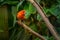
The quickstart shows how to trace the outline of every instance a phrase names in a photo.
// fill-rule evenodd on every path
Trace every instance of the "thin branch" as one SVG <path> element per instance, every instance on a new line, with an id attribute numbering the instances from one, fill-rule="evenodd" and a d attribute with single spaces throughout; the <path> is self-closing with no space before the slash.
<path id="1" fill-rule="evenodd" d="M 47 40 L 45 38 L 36 32 L 34 31 L 22 22 L 21 21 L 17 21 L 17 23 L 25 29 L 27 30 L 34 35 L 38 37 L 42 40 Z"/>
<path id="2" fill-rule="evenodd" d="M 35 6 L 38 12 L 41 16 L 45 23 L 48 28 L 53 36 L 54 36 L 56 40 L 60 40 L 58 35 L 55 29 L 54 30 L 54 26 L 50 23 L 48 18 L 47 18 L 45 14 L 41 8 L 41 6 L 34 0 L 27 0 L 30 2 Z"/>

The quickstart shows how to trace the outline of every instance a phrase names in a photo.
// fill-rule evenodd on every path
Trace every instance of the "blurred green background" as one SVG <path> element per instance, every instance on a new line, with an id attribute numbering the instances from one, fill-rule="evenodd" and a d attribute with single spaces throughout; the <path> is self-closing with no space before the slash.
<path id="1" fill-rule="evenodd" d="M 39 38 L 33 35 L 20 26 L 16 23 L 17 19 L 16 16 L 17 12 L 21 10 L 25 10 L 26 11 L 25 18 L 26 16 L 26 21 L 25 19 L 23 23 L 25 23 L 27 25 L 33 30 L 42 35 L 48 40 L 54 40 L 54 37 L 53 37 L 48 29 L 47 27 L 46 29 L 46 26 L 40 15 L 38 13 L 35 7 L 29 2 L 25 0 L 0 0 L 0 40 L 41 40 Z M 60 35 L 60 0 L 36 0 L 42 7 L 44 12 L 45 12 L 48 18 L 52 25 L 54 25 L 55 28 L 59 35 Z"/>

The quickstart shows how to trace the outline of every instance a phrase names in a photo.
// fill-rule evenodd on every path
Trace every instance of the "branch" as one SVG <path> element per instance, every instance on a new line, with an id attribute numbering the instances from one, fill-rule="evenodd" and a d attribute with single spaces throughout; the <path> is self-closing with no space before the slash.
<path id="1" fill-rule="evenodd" d="M 40 5 L 34 0 L 27 0 L 30 2 L 35 6 L 38 12 L 41 16 L 45 23 L 48 28 L 53 36 L 54 36 L 56 40 L 60 40 L 56 31 L 55 32 L 54 26 L 50 23 L 48 18 L 47 18 Z"/>
<path id="2" fill-rule="evenodd" d="M 27 30 L 34 35 L 38 37 L 42 40 L 46 40 L 44 37 L 34 31 L 26 25 L 20 21 L 17 21 L 17 23 Z"/>

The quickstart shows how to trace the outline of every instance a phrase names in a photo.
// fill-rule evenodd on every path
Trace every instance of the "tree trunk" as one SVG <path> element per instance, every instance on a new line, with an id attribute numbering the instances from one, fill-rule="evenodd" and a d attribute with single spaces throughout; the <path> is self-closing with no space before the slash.
<path id="1" fill-rule="evenodd" d="M 8 34 L 8 17 L 7 6 L 5 5 L 1 7 L 0 8 L 0 40 L 8 40 L 9 39 Z"/>

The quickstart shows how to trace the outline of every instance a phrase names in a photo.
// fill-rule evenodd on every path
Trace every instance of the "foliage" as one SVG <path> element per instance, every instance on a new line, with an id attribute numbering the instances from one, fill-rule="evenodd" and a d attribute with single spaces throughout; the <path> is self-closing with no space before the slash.
<path id="1" fill-rule="evenodd" d="M 10 37 L 9 39 L 11 40 L 41 40 L 30 33 L 29 33 L 29 31 L 27 31 L 17 24 L 16 22 L 17 21 L 16 15 L 18 11 L 20 11 L 20 10 L 25 10 L 26 11 L 25 18 L 27 19 L 22 22 L 29 26 L 31 29 L 43 35 L 44 37 L 46 37 L 47 40 L 54 40 L 53 36 L 50 36 L 50 34 L 49 34 L 49 30 L 46 28 L 46 26 L 40 15 L 38 13 L 35 7 L 31 3 L 25 0 L 17 1 L 17 0 L 0 0 L 0 6 L 7 4 L 10 5 L 8 6 L 8 12 L 9 12 L 8 20 L 9 20 L 8 23 L 10 24 L 8 26 L 9 26 L 9 34 L 10 36 L 9 37 Z M 40 5 L 42 6 L 43 10 L 45 12 L 51 23 L 55 26 L 55 28 L 58 28 L 56 29 L 59 34 L 60 30 L 59 28 L 60 28 L 60 25 L 59 25 L 60 24 L 60 0 L 53 0 L 53 1 L 52 0 L 36 0 L 37 2 L 40 3 Z M 3 32 L 3 30 L 0 30 L 0 32 Z M 57 26 L 58 24 L 59 26 Z M 40 24 L 37 24 L 40 23 Z M 52 15 L 54 15 L 52 16 Z M 53 17 L 54 16 L 54 18 Z M 51 20 L 53 20 L 51 21 Z M 37 23 L 37 22 L 39 22 Z M 52 16 L 52 17 L 51 16 Z M 50 19 L 51 18 L 51 19 Z M 57 19 L 56 19 L 57 18 Z M 53 22 L 52 22 L 53 21 Z M 50 37 L 49 36 L 50 36 Z"/>

